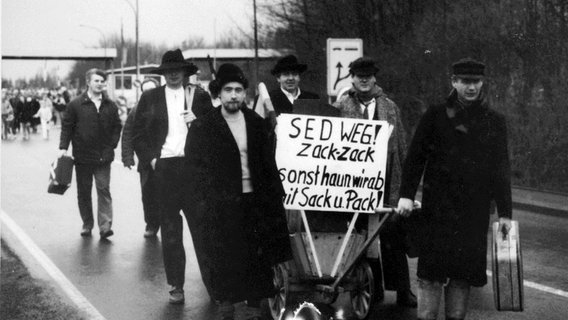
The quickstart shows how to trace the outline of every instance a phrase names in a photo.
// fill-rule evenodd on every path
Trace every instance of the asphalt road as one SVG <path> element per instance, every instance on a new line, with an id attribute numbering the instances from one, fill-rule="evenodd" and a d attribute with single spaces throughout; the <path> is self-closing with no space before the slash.
<path id="1" fill-rule="evenodd" d="M 33 135 L 31 141 L 2 141 L 1 156 L 1 206 L 3 211 L 14 220 L 69 280 L 106 319 L 212 319 L 215 310 L 201 281 L 188 229 L 184 228 L 184 242 L 187 254 L 186 283 L 186 303 L 181 306 L 168 305 L 168 289 L 162 263 L 160 239 L 149 240 L 143 238 L 144 227 L 138 173 L 123 167 L 119 161 L 113 162 L 111 176 L 111 191 L 114 209 L 114 236 L 104 241 L 99 240 L 98 230 L 94 229 L 93 237 L 85 239 L 79 236 L 81 224 L 76 201 L 76 182 L 63 196 L 47 194 L 47 181 L 50 163 L 56 158 L 59 132 L 53 129 L 51 141 L 43 141 L 39 135 Z M 568 274 L 565 269 L 568 264 L 568 217 L 543 215 L 525 211 L 516 210 L 513 217 L 519 221 L 522 240 L 525 280 L 530 284 L 525 286 L 525 312 L 495 312 L 491 285 L 473 290 L 468 319 L 538 319 L 563 320 L 568 317 Z M 415 309 L 403 309 L 396 307 L 394 292 L 387 292 L 385 301 L 374 308 L 370 319 L 415 319 Z M 416 261 L 411 261 L 411 273 L 414 287 Z"/>

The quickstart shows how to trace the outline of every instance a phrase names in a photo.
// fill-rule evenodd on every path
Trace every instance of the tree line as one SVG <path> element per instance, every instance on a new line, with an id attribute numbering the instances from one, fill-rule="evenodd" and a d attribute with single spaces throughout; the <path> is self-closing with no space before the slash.
<path id="1" fill-rule="evenodd" d="M 290 49 L 309 65 L 309 69 L 302 77 L 302 86 L 322 94 L 326 93 L 326 38 L 362 38 L 364 46 L 364 54 L 376 59 L 381 69 L 377 77 L 380 85 L 400 107 L 409 138 L 421 115 L 429 105 L 443 101 L 450 91 L 450 67 L 452 62 L 464 57 L 473 57 L 486 63 L 488 75 L 486 80 L 490 105 L 507 115 L 514 184 L 538 189 L 568 192 L 568 112 L 565 111 L 568 99 L 568 59 L 568 0 L 287 0 L 257 0 L 259 23 L 259 47 L 264 48 Z M 220 48 L 254 48 L 253 35 L 239 29 L 221 36 L 216 46 Z M 134 41 L 129 39 L 122 41 L 119 35 L 108 36 L 106 46 L 117 48 L 118 56 L 114 63 L 116 69 L 122 58 L 122 45 L 127 48 L 126 66 L 135 65 Z M 162 53 L 172 48 L 148 43 L 140 43 L 140 63 L 159 63 Z M 85 70 L 94 66 L 105 67 L 102 63 L 95 65 L 91 62 L 78 62 L 68 78 L 83 87 Z M 200 38 L 190 38 L 179 45 L 181 49 L 212 47 Z"/>
<path id="2" fill-rule="evenodd" d="M 568 0 L 419 0 L 281 0 L 277 2 L 267 0 L 263 4 L 261 12 L 271 20 L 270 45 L 277 48 L 288 47 L 309 64 L 310 69 L 301 81 L 319 92 L 326 92 L 326 57 L 325 50 L 327 38 L 362 38 L 364 45 L 364 54 L 376 59 L 380 67 L 378 82 L 400 107 L 410 137 L 419 117 L 429 105 L 443 101 L 450 90 L 449 76 L 451 63 L 463 57 L 472 57 L 483 61 L 487 64 L 490 105 L 507 115 L 514 184 L 533 188 L 568 192 L 568 117 L 567 106 L 568 62 L 566 58 L 568 49 Z"/>

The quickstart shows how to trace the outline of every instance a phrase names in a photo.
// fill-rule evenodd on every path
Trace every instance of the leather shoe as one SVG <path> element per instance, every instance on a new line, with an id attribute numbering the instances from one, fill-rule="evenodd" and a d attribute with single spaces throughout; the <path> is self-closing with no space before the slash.
<path id="1" fill-rule="evenodd" d="M 406 290 L 401 292 L 397 292 L 397 305 L 403 307 L 416 308 L 417 306 L 417 299 L 415 295 L 410 290 L 406 291 Z"/>
<path id="2" fill-rule="evenodd" d="M 172 304 L 183 304 L 185 300 L 184 297 L 184 291 L 182 288 L 175 286 L 173 286 L 171 291 L 169 291 L 170 296 L 169 299 L 169 303 Z"/>
<path id="3" fill-rule="evenodd" d="M 101 239 L 106 239 L 114 234 L 114 232 L 113 231 L 109 229 L 110 230 L 100 232 L 100 235 Z"/>
<path id="4" fill-rule="evenodd" d="M 80 235 L 83 237 L 90 237 L 91 235 L 91 229 L 87 228 L 82 228 Z"/>

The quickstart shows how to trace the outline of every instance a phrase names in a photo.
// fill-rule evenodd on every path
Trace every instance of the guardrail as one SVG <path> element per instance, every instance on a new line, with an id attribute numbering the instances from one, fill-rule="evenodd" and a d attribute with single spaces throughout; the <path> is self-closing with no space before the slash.
<path id="1" fill-rule="evenodd" d="M 558 192 L 542 191 L 530 188 L 515 186 L 512 188 L 513 204 L 515 208 L 523 210 L 530 210 L 538 213 L 542 213 L 560 216 L 568 216 L 568 194 Z"/>

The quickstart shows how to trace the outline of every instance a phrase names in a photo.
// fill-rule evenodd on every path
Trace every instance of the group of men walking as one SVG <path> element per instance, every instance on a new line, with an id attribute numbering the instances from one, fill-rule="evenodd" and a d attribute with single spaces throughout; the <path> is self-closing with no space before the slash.
<path id="1" fill-rule="evenodd" d="M 136 108 L 127 119 L 123 135 L 123 163 L 129 167 L 133 166 L 132 149 L 138 156 L 146 224 L 145 237 L 153 237 L 161 230 L 164 263 L 167 281 L 170 286 L 169 303 L 184 303 L 185 250 L 183 244 L 181 210 L 190 229 L 203 281 L 212 299 L 218 302 L 218 314 L 221 319 L 234 319 L 234 302 L 247 301 L 247 319 L 262 319 L 260 301 L 274 294 L 272 266 L 291 259 L 292 255 L 282 198 L 285 194 L 275 162 L 273 146 L 273 127 L 245 104 L 248 81 L 240 67 L 229 63 L 221 65 L 210 87 L 212 96 L 199 86 L 187 82 L 188 77 L 197 72 L 197 67 L 185 60 L 180 49 L 164 53 L 161 64 L 154 72 L 164 76 L 166 85 L 144 91 Z M 469 287 L 485 285 L 485 253 L 490 201 L 495 200 L 504 227 L 508 228 L 511 215 L 510 179 L 505 123 L 502 116 L 488 108 L 483 89 L 485 65 L 472 59 L 461 60 L 453 65 L 452 92 L 446 103 L 429 109 L 422 119 L 408 148 L 399 109 L 377 84 L 378 67 L 372 59 L 364 57 L 351 62 L 350 69 L 353 87 L 334 103 L 334 113 L 342 117 L 386 121 L 394 127 L 388 146 L 387 167 L 388 183 L 385 190 L 385 205 L 392 206 L 404 217 L 411 214 L 418 185 L 424 175 L 423 204 L 420 231 L 423 242 L 418 247 L 418 300 L 410 289 L 404 219 L 390 222 L 381 234 L 382 267 L 380 258 L 373 263 L 375 277 L 381 280 L 384 269 L 386 290 L 397 290 L 397 304 L 407 307 L 418 307 L 418 318 L 436 320 L 442 289 L 446 291 L 446 319 L 461 319 L 465 317 Z M 83 220 L 82 236 L 90 236 L 94 224 L 90 193 L 94 176 L 98 195 L 98 221 L 101 239 L 112 236 L 112 206 L 109 187 L 110 166 L 120 135 L 121 126 L 116 105 L 102 94 L 106 76 L 102 71 L 92 70 L 87 73 L 87 91 L 69 104 L 63 123 L 60 146 L 61 154 L 66 153 L 71 141 L 76 165 L 79 209 Z M 281 58 L 271 72 L 280 86 L 269 93 L 276 114 L 292 113 L 297 100 L 320 98 L 317 94 L 299 89 L 300 76 L 308 67 L 292 55 Z M 211 96 L 219 99 L 222 105 L 213 108 Z M 378 281 L 379 299 L 382 299 L 382 281 Z M 368 227 L 371 232 L 376 224 L 371 217 Z"/>

